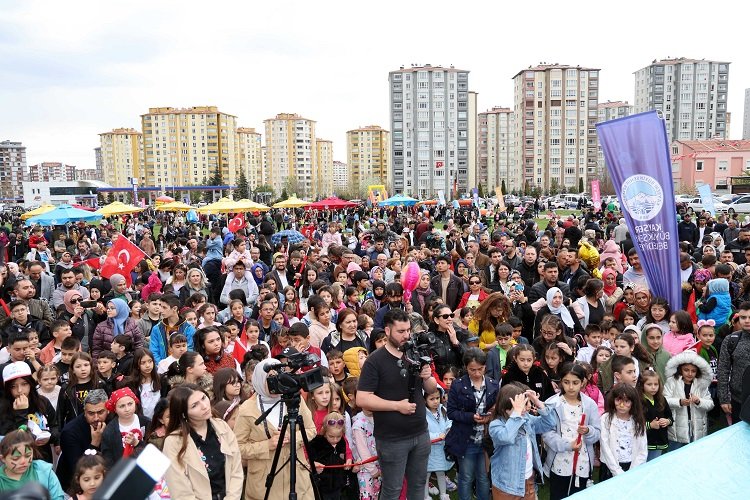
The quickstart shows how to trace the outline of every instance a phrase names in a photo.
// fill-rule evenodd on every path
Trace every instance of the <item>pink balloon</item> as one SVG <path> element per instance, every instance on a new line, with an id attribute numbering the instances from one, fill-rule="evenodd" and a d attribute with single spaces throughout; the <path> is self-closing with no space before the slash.
<path id="1" fill-rule="evenodd" d="M 412 292 L 418 285 L 420 278 L 420 269 L 417 263 L 412 261 L 408 263 L 406 267 L 401 274 L 401 283 L 404 289 L 404 297 L 405 301 L 410 301 Z"/>

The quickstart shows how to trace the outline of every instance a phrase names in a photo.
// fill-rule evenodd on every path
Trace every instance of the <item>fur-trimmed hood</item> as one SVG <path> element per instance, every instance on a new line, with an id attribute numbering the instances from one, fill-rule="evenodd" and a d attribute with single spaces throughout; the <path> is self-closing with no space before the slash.
<path id="1" fill-rule="evenodd" d="M 665 378 L 674 377 L 681 365 L 689 363 L 695 365 L 698 369 L 698 373 L 696 377 L 695 382 L 702 385 L 709 386 L 712 378 L 711 369 L 707 361 L 693 351 L 688 350 L 674 356 L 668 361 L 665 370 Z"/>

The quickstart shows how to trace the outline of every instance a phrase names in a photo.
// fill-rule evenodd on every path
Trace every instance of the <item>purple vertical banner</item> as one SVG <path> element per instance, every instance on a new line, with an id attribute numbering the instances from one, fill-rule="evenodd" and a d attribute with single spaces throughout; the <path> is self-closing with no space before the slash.
<path id="1" fill-rule="evenodd" d="M 670 155 L 665 125 L 656 110 L 602 123 L 596 125 L 599 139 L 610 175 L 618 195 L 628 230 L 631 235 L 652 294 L 666 299 L 673 310 L 681 309 L 682 305 L 678 239 Z"/>

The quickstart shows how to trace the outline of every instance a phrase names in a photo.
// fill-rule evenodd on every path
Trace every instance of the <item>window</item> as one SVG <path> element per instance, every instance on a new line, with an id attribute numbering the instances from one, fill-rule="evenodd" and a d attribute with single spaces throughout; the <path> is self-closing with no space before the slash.
<path id="1" fill-rule="evenodd" d="M 703 171 L 704 169 L 704 162 L 702 161 L 696 161 L 696 171 Z"/>
<path id="2" fill-rule="evenodd" d="M 720 160 L 718 163 L 718 170 L 721 171 L 727 171 L 728 167 L 728 161 L 726 160 Z"/>

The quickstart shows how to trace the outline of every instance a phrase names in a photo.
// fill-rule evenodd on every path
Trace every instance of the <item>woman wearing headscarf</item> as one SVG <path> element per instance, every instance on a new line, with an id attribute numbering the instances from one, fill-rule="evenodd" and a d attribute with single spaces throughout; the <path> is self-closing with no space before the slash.
<path id="1" fill-rule="evenodd" d="M 257 264 L 252 265 L 250 269 L 253 278 L 255 282 L 259 289 L 263 286 L 265 276 L 265 272 L 264 267 L 259 263 L 255 263 Z"/>
<path id="2" fill-rule="evenodd" d="M 420 279 L 416 287 L 412 293 L 411 302 L 415 311 L 421 314 L 424 310 L 425 305 L 433 301 L 437 296 L 430 286 L 430 275 L 429 271 L 421 269 L 420 271 Z"/>
<path id="3" fill-rule="evenodd" d="M 551 314 L 560 318 L 562 325 L 563 334 L 568 337 L 572 338 L 576 335 L 583 335 L 584 330 L 575 312 L 564 305 L 564 296 L 559 287 L 552 287 L 547 290 L 546 297 L 546 304 L 537 311 L 534 328 L 534 338 L 540 336 L 541 320 L 545 315 Z"/>
<path id="4" fill-rule="evenodd" d="M 100 353 L 106 350 L 111 350 L 111 344 L 113 340 L 117 335 L 124 334 L 130 336 L 133 340 L 133 347 L 134 349 L 143 347 L 143 336 L 138 324 L 134 319 L 130 317 L 130 310 L 126 302 L 121 299 L 115 298 L 108 302 L 106 307 L 107 319 L 99 324 L 94 331 L 91 351 L 93 359 L 97 360 Z"/>
<path id="5" fill-rule="evenodd" d="M 290 438 L 289 434 L 285 435 L 283 442 L 278 439 L 283 420 L 287 412 L 287 405 L 280 402 L 280 395 L 271 394 L 267 382 L 268 376 L 275 376 L 274 372 L 266 373 L 266 366 L 280 363 L 275 359 L 266 359 L 258 363 L 253 372 L 252 381 L 255 394 L 241 405 L 234 430 L 243 460 L 247 461 L 247 477 L 244 497 L 249 500 L 259 500 L 265 496 L 265 480 L 271 470 L 272 460 L 277 447 L 282 446 L 279 463 L 283 464 L 289 460 Z M 309 441 L 316 436 L 316 428 L 310 411 L 306 404 L 301 404 L 298 409 L 303 419 L 304 429 L 297 428 L 296 445 L 297 458 L 306 466 L 296 463 L 296 492 L 300 500 L 312 500 L 314 496 L 309 474 L 305 468 L 310 466 L 303 450 L 303 443 L 301 432 L 305 432 Z M 271 489 L 269 498 L 273 500 L 284 500 L 289 497 L 290 465 L 285 465 L 276 475 Z M 255 420 L 263 413 L 273 407 L 263 423 L 256 424 Z"/>
<path id="6" fill-rule="evenodd" d="M 64 310 L 58 314 L 58 319 L 68 321 L 71 327 L 72 335 L 81 341 L 81 349 L 85 352 L 89 352 L 96 323 L 93 310 L 84 308 L 81 304 L 83 299 L 81 293 L 77 290 L 69 290 L 64 294 L 63 301 Z"/>
<path id="7" fill-rule="evenodd" d="M 604 245 L 603 250 L 599 253 L 600 261 L 600 265 L 603 266 L 605 265 L 605 261 L 609 258 L 615 258 L 615 269 L 617 273 L 622 274 L 624 271 L 622 265 L 622 253 L 617 243 L 613 240 L 607 240 Z"/>
<path id="8" fill-rule="evenodd" d="M 128 291 L 128 287 L 126 279 L 122 274 L 113 274 L 109 279 L 109 281 L 111 288 L 109 292 L 103 297 L 105 303 L 115 298 L 118 298 L 124 300 L 126 304 L 132 301 L 134 299 Z"/>
<path id="9" fill-rule="evenodd" d="M 603 290 L 603 294 L 605 301 L 606 312 L 612 312 L 615 304 L 623 297 L 623 290 L 617 286 L 617 270 L 610 268 L 605 268 L 602 272 L 602 280 L 604 284 Z"/>
<path id="10" fill-rule="evenodd" d="M 187 273 L 187 277 L 185 285 L 180 289 L 179 294 L 180 303 L 184 305 L 188 298 L 192 295 L 196 293 L 203 295 L 208 299 L 210 295 L 209 292 L 207 279 L 203 271 L 198 268 L 190 268 Z"/>
<path id="11" fill-rule="evenodd" d="M 646 317 L 646 315 L 650 312 L 651 300 L 651 295 L 650 291 L 647 287 L 640 285 L 636 285 L 634 292 L 634 302 L 632 308 L 640 320 Z"/>

